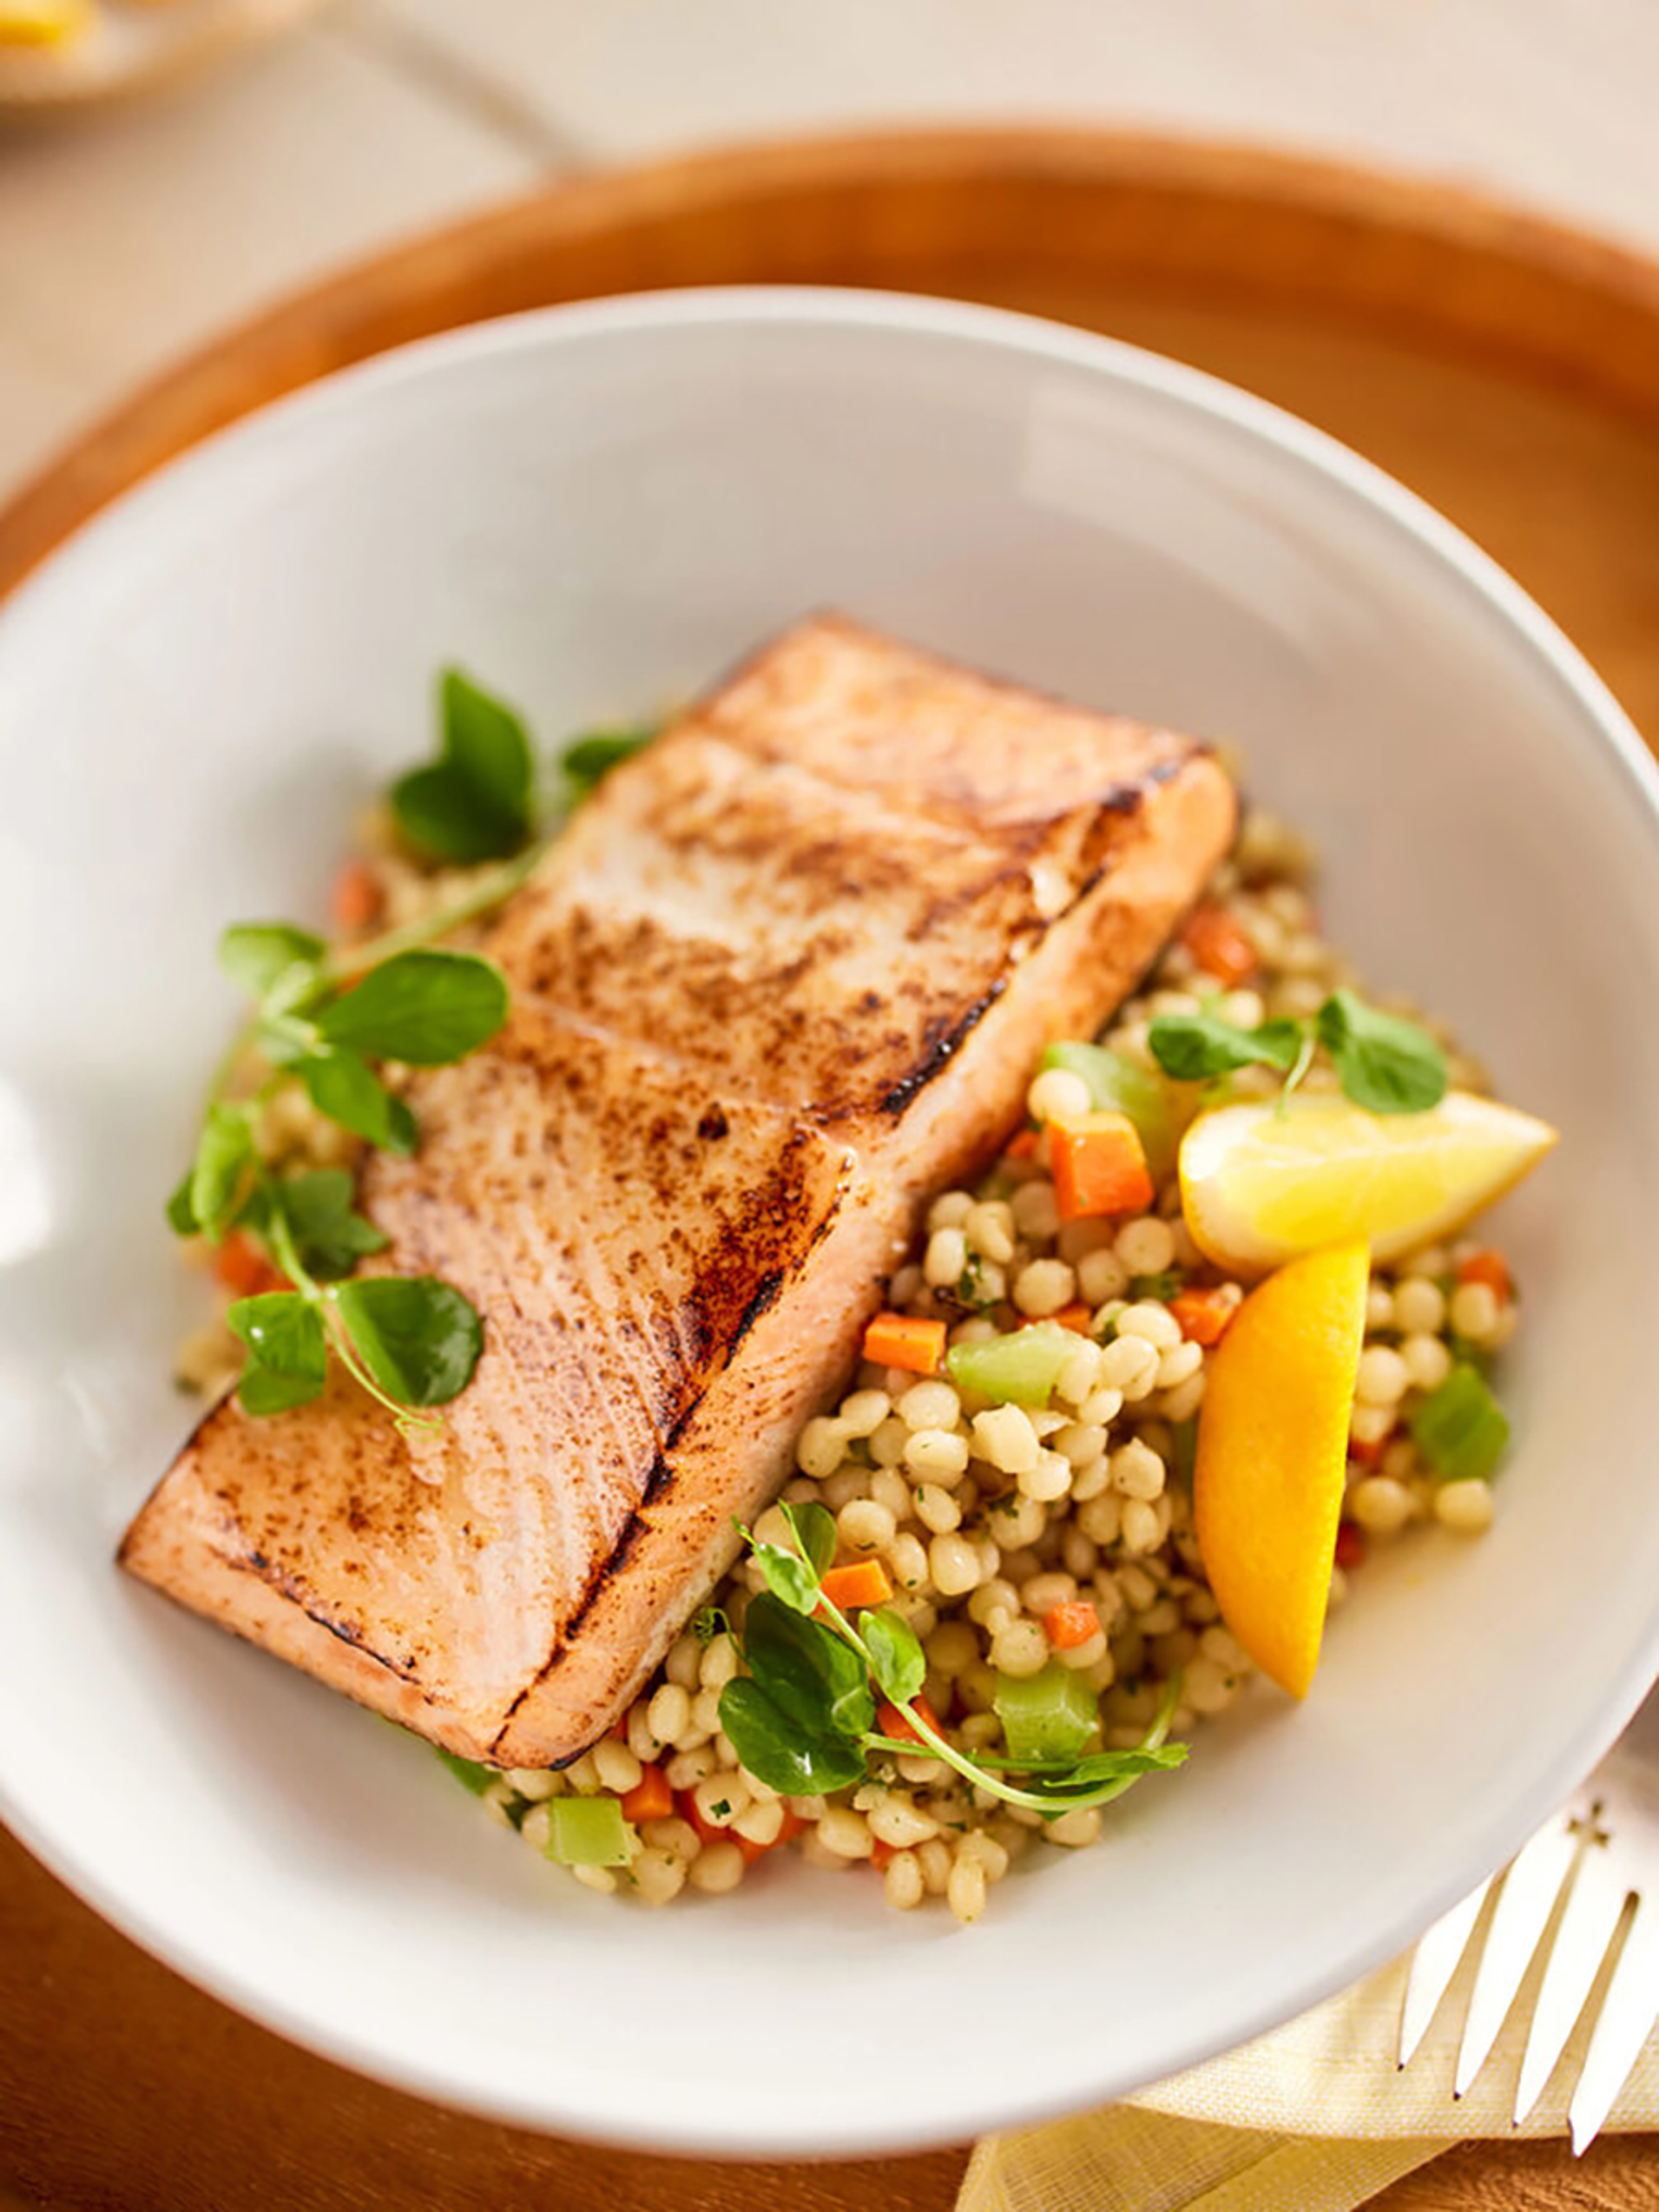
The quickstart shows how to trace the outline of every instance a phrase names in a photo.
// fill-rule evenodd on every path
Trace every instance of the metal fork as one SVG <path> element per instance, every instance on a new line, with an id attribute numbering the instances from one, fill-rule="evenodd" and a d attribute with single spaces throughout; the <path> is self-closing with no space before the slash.
<path id="1" fill-rule="evenodd" d="M 1424 1936 L 1414 1955 L 1402 2010 L 1398 2060 L 1403 2068 L 1415 2053 L 1496 1890 L 1455 2066 L 1454 2095 L 1461 2097 L 1476 2081 L 1553 1921 L 1554 1933 L 1526 2042 L 1513 2113 L 1517 2125 L 1532 2112 L 1551 2076 L 1622 1928 L 1624 1939 L 1601 2002 L 1568 2113 L 1574 2153 L 1580 2155 L 1602 2125 L 1659 2015 L 1659 1692 L 1655 1692 L 1620 1742 L 1564 1812 L 1534 1835 L 1509 1866 L 1456 1906 Z"/>

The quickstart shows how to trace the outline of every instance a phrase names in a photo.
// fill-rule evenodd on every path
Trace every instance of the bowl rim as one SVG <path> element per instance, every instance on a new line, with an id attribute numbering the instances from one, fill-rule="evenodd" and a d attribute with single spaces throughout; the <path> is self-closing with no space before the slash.
<path id="1" fill-rule="evenodd" d="M 1167 400 L 1232 429 L 1337 489 L 1428 553 L 1468 597 L 1516 634 L 1620 773 L 1659 862 L 1659 767 L 1607 686 L 1559 627 L 1495 560 L 1420 496 L 1329 434 L 1222 379 L 1127 342 L 1013 310 L 907 293 L 811 285 L 737 285 L 641 292 L 542 307 L 437 332 L 333 372 L 211 433 L 82 523 L 0 602 L 0 669 L 17 613 L 40 598 L 49 605 L 86 542 L 139 528 L 180 477 L 209 467 L 222 454 L 299 434 L 370 392 L 471 362 L 573 342 L 698 327 L 795 325 L 940 338 L 1070 368 Z M 456 2075 L 441 2062 L 362 2036 L 336 2014 L 269 1993 L 255 1971 L 219 1959 L 170 1914 L 127 1894 L 82 1847 L 70 1814 L 30 1802 L 9 1777 L 0 1738 L 0 1817 L 46 1869 L 114 1927 L 193 1984 L 314 2053 L 386 2084 L 501 2123 L 629 2148 L 711 2157 L 840 2157 L 925 2149 L 1005 2127 L 1034 2124 L 1152 2085 L 1133 2066 L 1102 2075 L 1084 2039 L 1071 2063 L 1048 2066 L 1039 2091 L 909 2093 L 904 2114 L 806 2133 L 753 2114 L 701 2116 L 689 2104 L 659 2118 L 634 2106 L 595 2115 L 568 2101 L 552 2080 L 532 2096 Z M 1465 1856 L 1420 1893 L 1420 1903 L 1340 1947 L 1318 1970 L 1234 2013 L 1222 2030 L 1196 2036 L 1159 2078 L 1168 2079 L 1289 2021 L 1394 1957 L 1519 1847 L 1610 1747 L 1659 1675 L 1659 1611 L 1646 1616 L 1593 1714 L 1568 1729 L 1528 1783 L 1490 1804 Z"/>

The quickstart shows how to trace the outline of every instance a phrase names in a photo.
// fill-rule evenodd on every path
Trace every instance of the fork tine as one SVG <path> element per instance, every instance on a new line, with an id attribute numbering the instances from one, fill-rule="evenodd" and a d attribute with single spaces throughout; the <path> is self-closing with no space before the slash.
<path id="1" fill-rule="evenodd" d="M 1659 2013 L 1659 1911 L 1651 1899 L 1640 1899 L 1603 2003 L 1569 2112 L 1575 2156 L 1582 2154 L 1599 2131 L 1631 2072 Z"/>
<path id="2" fill-rule="evenodd" d="M 1474 2081 L 1485 2063 L 1528 1968 L 1577 1853 L 1577 1838 L 1565 1814 L 1531 1838 L 1508 1869 L 1486 1937 L 1456 2064 L 1453 2094 L 1461 2098 Z"/>
<path id="3" fill-rule="evenodd" d="M 1592 1845 L 1585 1850 L 1554 1939 L 1523 2056 L 1513 2112 L 1518 2125 L 1533 2109 L 1551 2076 L 1601 1968 L 1624 1911 L 1629 1884 L 1608 1863 L 1605 1848 Z"/>
<path id="4" fill-rule="evenodd" d="M 1413 1960 L 1401 2012 L 1398 2063 L 1403 2069 L 1414 2055 L 1458 1966 L 1492 1887 L 1491 1877 L 1430 1928 L 1418 1943 Z"/>

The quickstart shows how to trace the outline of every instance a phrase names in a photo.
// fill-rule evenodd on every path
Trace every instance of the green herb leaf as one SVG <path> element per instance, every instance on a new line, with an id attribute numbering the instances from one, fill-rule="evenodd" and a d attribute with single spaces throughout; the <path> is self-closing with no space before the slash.
<path id="1" fill-rule="evenodd" d="M 602 1795 L 591 1796 L 557 1796 L 548 1801 L 549 1834 L 544 1854 L 552 1862 L 570 1866 L 626 1866 L 638 1845 L 637 1833 L 625 1819 L 617 1798 Z"/>
<path id="2" fill-rule="evenodd" d="M 404 1101 L 388 1090 L 356 1053 L 333 1048 L 298 1060 L 294 1069 L 319 1112 L 377 1147 L 405 1155 L 414 1151 L 419 1136 L 413 1115 Z"/>
<path id="3" fill-rule="evenodd" d="M 1510 1442 L 1510 1425 L 1484 1377 L 1473 1366 L 1460 1364 L 1416 1409 L 1410 1419 L 1411 1434 L 1424 1456 L 1443 1480 L 1490 1480 Z"/>
<path id="4" fill-rule="evenodd" d="M 290 1176 L 256 1193 L 243 1217 L 247 1224 L 269 1240 L 271 1207 L 279 1206 L 299 1259 L 307 1273 L 321 1281 L 349 1275 L 358 1258 L 385 1249 L 389 1239 L 354 1208 L 354 1179 L 343 1170 L 325 1169 Z"/>
<path id="5" fill-rule="evenodd" d="M 1017 1764 L 1039 1765 L 1076 1759 L 1099 1722 L 1097 1696 L 1083 1674 L 1051 1660 L 1036 1675 L 1022 1679 L 998 1673 L 992 1705 L 1002 1724 L 1010 1759 Z"/>
<path id="6" fill-rule="evenodd" d="M 838 1541 L 836 1517 L 824 1505 L 814 1500 L 798 1506 L 786 1502 L 781 1506 L 802 1556 L 811 1566 L 816 1577 L 820 1578 L 834 1562 Z"/>
<path id="7" fill-rule="evenodd" d="M 239 1300 L 227 1310 L 226 1322 L 247 1347 L 251 1358 L 239 1384 L 238 1396 L 245 1410 L 252 1415 L 270 1414 L 308 1402 L 320 1395 L 326 1379 L 327 1345 L 321 1319 L 314 1306 L 298 1291 L 276 1291 Z"/>
<path id="8" fill-rule="evenodd" d="M 809 1564 L 793 1551 L 754 1538 L 745 1531 L 754 1560 L 759 1565 L 769 1592 L 796 1614 L 809 1615 L 815 1612 L 819 1602 L 819 1577 Z"/>
<path id="9" fill-rule="evenodd" d="M 700 1645 L 707 1647 L 717 1636 L 732 1632 L 731 1622 L 724 1609 L 717 1605 L 709 1604 L 701 1608 L 692 1620 L 691 1631 Z"/>
<path id="10" fill-rule="evenodd" d="M 477 1762 L 470 1761 L 440 1747 L 435 1753 L 441 1761 L 474 1796 L 481 1796 L 499 1776 L 498 1771 Z"/>
<path id="11" fill-rule="evenodd" d="M 493 963 L 474 954 L 424 948 L 401 953 L 371 969 L 355 988 L 330 1002 L 315 1016 L 317 1031 L 328 1044 L 348 1048 L 368 1059 L 392 1059 L 418 1066 L 436 1066 L 459 1060 L 497 1033 L 507 1016 L 509 995 L 505 978 Z"/>
<path id="12" fill-rule="evenodd" d="M 967 1310 L 981 1314 L 991 1310 L 999 1301 L 988 1293 L 984 1275 L 984 1261 L 980 1255 L 970 1252 L 960 1277 L 949 1293 L 954 1303 Z"/>
<path id="13" fill-rule="evenodd" d="M 872 1724 L 874 1705 L 863 1657 L 828 1626 L 799 1614 L 764 1593 L 753 1600 L 745 1616 L 743 1652 L 752 1675 L 781 1708 L 803 1726 L 821 1733 L 856 1736 Z"/>
<path id="14" fill-rule="evenodd" d="M 871 1670 L 884 1695 L 896 1705 L 907 1705 L 920 1693 L 926 1678 L 927 1666 L 922 1646 L 909 1624 L 889 1607 L 863 1613 L 859 1617 L 858 1630 L 868 1653 Z"/>
<path id="15" fill-rule="evenodd" d="M 813 1501 L 798 1509 L 787 1503 L 781 1507 L 796 1547 L 795 1550 L 758 1540 L 740 1521 L 738 1525 L 773 1595 L 796 1613 L 811 1614 L 820 1603 L 820 1579 L 835 1556 L 836 1536 L 834 1516 Z"/>
<path id="16" fill-rule="evenodd" d="M 365 1278 L 337 1285 L 329 1295 L 363 1365 L 383 1390 L 401 1405 L 425 1408 L 453 1401 L 471 1380 L 483 1346 L 482 1322 L 477 1311 L 459 1290 L 434 1278 L 387 1275 Z"/>
<path id="17" fill-rule="evenodd" d="M 512 709 L 482 690 L 458 670 L 450 669 L 440 679 L 441 755 L 438 763 L 410 771 L 392 786 L 389 799 L 401 834 L 416 849 L 432 857 L 467 865 L 513 854 L 526 842 L 532 828 L 534 767 L 530 743 L 522 721 Z"/>
<path id="18" fill-rule="evenodd" d="M 218 945 L 218 963 L 233 981 L 254 998 L 262 1000 L 290 969 L 313 970 L 328 950 L 323 939 L 311 933 L 282 922 L 233 925 L 222 933 Z"/>
<path id="19" fill-rule="evenodd" d="M 257 1027 L 255 1042 L 259 1051 L 277 1068 L 296 1068 L 303 1060 L 318 1055 L 321 1041 L 313 1023 L 289 1014 L 268 1016 Z"/>
<path id="20" fill-rule="evenodd" d="M 1184 1743 L 1131 1749 L 1105 1751 L 1079 1758 L 1061 1775 L 1032 1775 L 1027 1786 L 1036 1795 L 1051 1797 L 1062 1807 L 1085 1792 L 1096 1800 L 1103 1784 L 1119 1784 L 1125 1788 L 1145 1773 L 1173 1770 L 1185 1763 L 1188 1748 Z"/>
<path id="21" fill-rule="evenodd" d="M 195 1223 L 204 1235 L 216 1241 L 222 1236 L 239 1209 L 244 1193 L 246 1177 L 257 1158 L 248 1111 L 243 1107 L 220 1101 L 210 1106 L 204 1118 L 189 1185 L 189 1206 Z"/>
<path id="22" fill-rule="evenodd" d="M 1179 1269 L 1171 1268 L 1158 1273 L 1137 1276 L 1131 1279 L 1129 1294 L 1132 1300 L 1149 1300 L 1165 1303 L 1180 1293 L 1185 1278 Z"/>
<path id="23" fill-rule="evenodd" d="M 812 1796 L 849 1786 L 866 1773 L 866 1756 L 858 1743 L 840 1734 L 814 1732 L 793 1718 L 753 1679 L 739 1678 L 727 1684 L 720 1694 L 719 1714 L 721 1729 L 731 1741 L 743 1766 L 769 1787 L 787 1796 Z"/>
<path id="24" fill-rule="evenodd" d="M 450 766 L 442 764 L 410 770 L 392 784 L 387 797 L 401 836 L 408 845 L 423 856 L 467 866 L 513 854 L 523 841 L 523 832 L 513 817 L 502 816 L 479 794 L 463 773 Z"/>
<path id="25" fill-rule="evenodd" d="M 192 1195 L 194 1169 L 187 1171 L 167 1201 L 166 1217 L 174 1233 L 181 1237 L 189 1237 L 198 1233 L 199 1224 L 195 1211 Z"/>
<path id="26" fill-rule="evenodd" d="M 450 667 L 440 678 L 443 756 L 500 814 L 518 822 L 521 838 L 531 828 L 534 773 L 532 750 L 526 726 L 515 709 L 485 690 L 458 668 Z"/>
<path id="27" fill-rule="evenodd" d="M 1330 1054 L 1346 1097 L 1367 1110 L 1382 1115 L 1429 1110 L 1443 1098 L 1449 1081 L 1443 1052 L 1428 1032 L 1417 1024 L 1370 1007 L 1346 989 L 1339 989 L 1325 1001 L 1317 1016 L 1318 1038 Z"/>
<path id="28" fill-rule="evenodd" d="M 652 724 L 583 733 L 568 744 L 559 764 L 571 790 L 573 803 L 591 794 L 611 769 L 649 744 L 659 733 L 659 725 Z"/>
<path id="29" fill-rule="evenodd" d="M 1249 1066 L 1267 1065 L 1288 1072 L 1295 1063 L 1304 1035 L 1300 1024 L 1285 1019 L 1269 1022 L 1248 1030 L 1211 1014 L 1201 1013 L 1160 1016 L 1152 1024 L 1148 1035 L 1149 1048 L 1166 1074 L 1181 1081 L 1203 1081 Z"/>

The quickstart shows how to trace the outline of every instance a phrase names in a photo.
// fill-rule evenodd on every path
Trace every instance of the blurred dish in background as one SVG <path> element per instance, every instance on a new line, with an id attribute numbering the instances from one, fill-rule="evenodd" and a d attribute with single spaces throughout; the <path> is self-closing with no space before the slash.
<path id="1" fill-rule="evenodd" d="M 161 88 L 216 63 L 238 49 L 289 27 L 315 10 L 321 0 L 0 0 L 0 114 L 49 116 Z"/>

